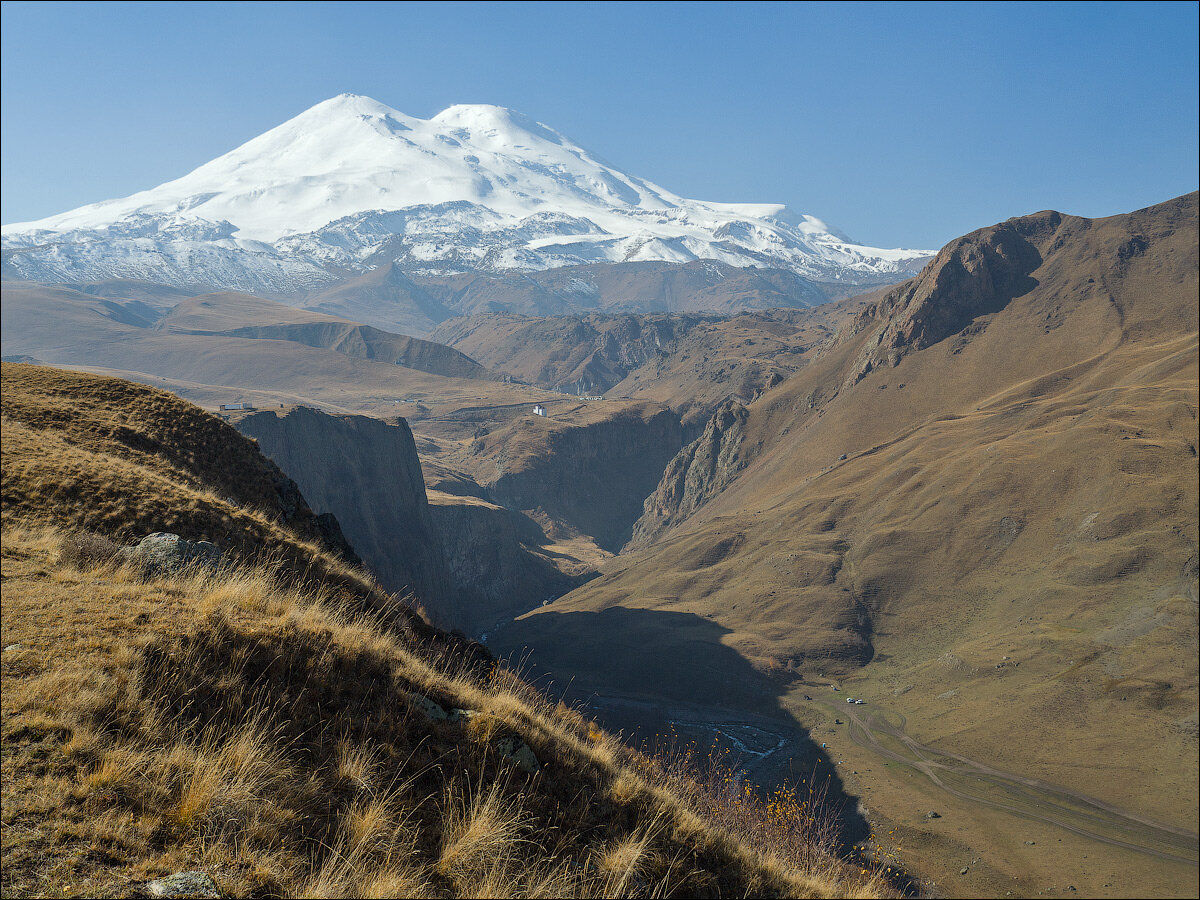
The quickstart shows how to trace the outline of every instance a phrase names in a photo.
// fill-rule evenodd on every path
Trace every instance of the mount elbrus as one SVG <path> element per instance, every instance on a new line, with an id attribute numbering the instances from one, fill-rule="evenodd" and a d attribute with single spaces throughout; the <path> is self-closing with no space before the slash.
<path id="1" fill-rule="evenodd" d="M 658 284 L 672 264 L 703 263 L 691 270 L 690 288 L 714 284 L 750 265 L 766 270 L 763 285 L 738 284 L 742 306 L 805 306 L 858 287 L 899 280 L 921 268 L 928 252 L 863 247 L 821 221 L 777 204 L 736 204 L 693 201 L 610 166 L 556 131 L 509 109 L 483 105 L 454 105 L 428 120 L 408 116 L 367 97 L 344 94 L 321 103 L 177 180 L 123 199 L 100 202 L 33 222 L 3 226 L 4 275 L 51 283 L 82 284 L 115 279 L 138 279 L 200 291 L 239 290 L 301 301 L 368 272 L 375 275 L 348 288 L 357 305 L 341 293 L 316 302 L 320 309 L 395 329 L 397 318 L 375 308 L 402 300 L 419 308 L 412 318 L 426 329 L 457 312 L 452 299 L 465 288 L 444 280 L 485 273 L 494 308 L 537 313 L 600 309 L 615 302 L 670 309 L 670 292 Z M 583 266 L 577 276 L 544 281 L 534 308 L 504 298 L 504 276 Z M 611 265 L 630 265 L 655 286 L 612 286 Z M 410 281 L 433 277 L 432 287 Z M 761 287 L 770 297 L 752 296 Z"/>

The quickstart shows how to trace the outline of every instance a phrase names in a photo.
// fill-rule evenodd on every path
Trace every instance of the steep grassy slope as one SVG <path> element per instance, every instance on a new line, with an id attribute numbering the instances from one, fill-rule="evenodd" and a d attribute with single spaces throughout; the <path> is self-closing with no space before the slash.
<path id="1" fill-rule="evenodd" d="M 49 514 L 60 524 L 96 529 L 130 538 L 157 530 L 177 530 L 186 538 L 214 540 L 253 559 L 268 552 L 305 566 L 313 544 L 350 555 L 335 518 L 315 516 L 293 482 L 228 425 L 166 392 L 113 379 L 7 362 L 1 367 L 4 463 L 2 508 L 7 515 Z"/>
<path id="2" fill-rule="evenodd" d="M 628 630 L 682 613 L 719 623 L 708 635 L 717 659 L 730 647 L 783 680 L 840 674 L 855 691 L 906 719 L 911 735 L 998 766 L 1094 794 L 1141 815 L 1194 830 L 1197 789 L 1197 197 L 1192 195 L 1134 213 L 1095 221 L 1045 212 L 978 231 L 948 245 L 920 275 L 864 309 L 821 357 L 756 403 L 700 452 L 672 466 L 637 527 L 641 548 L 607 568 L 603 576 L 500 634 L 505 647 L 552 647 L 557 678 L 582 673 L 585 688 L 604 688 L 603 659 L 614 646 L 649 640 Z M 982 820 L 957 838 L 997 858 L 997 834 L 1012 834 L 1019 819 Z M 910 825 L 932 864 L 950 872 L 949 846 L 930 824 Z M 801 698 L 812 686 L 796 684 L 789 706 L 805 722 L 828 725 L 828 711 Z M 886 798 L 893 821 L 906 819 L 905 804 L 926 804 L 899 782 Z M 1047 871 L 1048 860 L 1031 850 L 1021 862 L 996 863 L 998 872 Z M 1100 869 L 1083 864 L 1090 889 L 1102 893 Z M 1116 868 L 1150 877 L 1145 856 Z M 642 614 L 612 616 L 613 607 Z M 623 631 L 606 633 L 605 618 Z"/>
<path id="3" fill-rule="evenodd" d="M 184 869 L 203 869 L 234 896 L 871 896 L 885 890 L 879 876 L 835 861 L 812 842 L 823 834 L 799 798 L 787 799 L 786 819 L 749 796 L 707 791 L 626 750 L 570 709 L 548 704 L 476 647 L 434 630 L 358 573 L 290 529 L 311 529 L 311 516 L 298 493 L 281 505 L 274 467 L 230 427 L 164 392 L 107 378 L 4 365 L 2 687 L 3 892 L 6 896 L 127 895 L 142 879 Z M 229 568 L 156 575 L 122 562 L 112 543 L 74 531 L 82 524 L 125 540 L 158 527 L 213 540 L 231 552 Z M 283 566 L 254 564 L 263 555 L 283 559 Z"/>

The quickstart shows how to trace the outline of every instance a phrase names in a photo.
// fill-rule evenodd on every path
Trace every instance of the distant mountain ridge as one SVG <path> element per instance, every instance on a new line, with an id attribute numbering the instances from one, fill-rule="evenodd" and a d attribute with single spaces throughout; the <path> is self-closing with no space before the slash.
<path id="1" fill-rule="evenodd" d="M 192 289 L 234 290 L 281 296 L 319 291 L 393 261 L 407 275 L 444 277 L 474 272 L 495 273 L 530 272 L 600 263 L 713 261 L 728 266 L 779 269 L 810 285 L 848 286 L 896 281 L 918 271 L 928 252 L 863 247 L 820 220 L 776 204 L 730 204 L 688 200 L 606 164 L 553 129 L 511 110 L 487 105 L 455 105 L 427 120 L 408 116 L 367 97 L 344 94 L 321 103 L 179 179 L 125 198 L 98 203 L 33 222 L 3 226 L 4 276 L 69 285 L 115 279 L 138 279 Z"/>

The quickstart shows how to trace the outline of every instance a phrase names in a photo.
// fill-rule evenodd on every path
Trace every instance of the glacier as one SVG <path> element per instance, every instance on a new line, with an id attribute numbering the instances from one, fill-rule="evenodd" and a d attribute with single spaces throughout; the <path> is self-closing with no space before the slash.
<path id="1" fill-rule="evenodd" d="M 788 270 L 811 282 L 849 284 L 899 280 L 921 268 L 930 251 L 864 247 L 815 217 L 796 213 L 781 204 L 736 204 L 690 200 L 614 168 L 552 128 L 504 107 L 456 104 L 427 120 L 409 116 L 365 96 L 344 94 L 325 101 L 180 178 L 121 199 L 99 202 L 47 218 L 2 226 L 4 275 L 58 284 L 132 278 L 187 288 L 237 290 L 281 296 L 319 289 L 392 261 L 411 275 L 536 271 L 596 263 L 710 260 L 738 267 L 756 266 Z"/>

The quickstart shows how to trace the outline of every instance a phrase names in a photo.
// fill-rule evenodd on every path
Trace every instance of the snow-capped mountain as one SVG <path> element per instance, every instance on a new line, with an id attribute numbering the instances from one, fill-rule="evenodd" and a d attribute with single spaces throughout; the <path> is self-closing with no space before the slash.
<path id="1" fill-rule="evenodd" d="M 483 105 L 456 105 L 427 120 L 407 116 L 367 97 L 344 94 L 324 102 L 176 180 L 122 199 L 101 202 L 37 221 L 3 226 L 4 268 L 8 275 L 42 281 L 74 283 L 130 277 L 167 284 L 288 294 L 317 288 L 394 260 L 404 272 L 417 275 L 541 270 L 597 262 L 712 260 L 740 267 L 755 265 L 789 270 L 812 282 L 873 283 L 901 278 L 921 267 L 927 251 L 862 247 L 813 216 L 797 214 L 782 205 L 713 203 L 687 199 L 611 167 L 558 132 L 509 109 Z"/>

